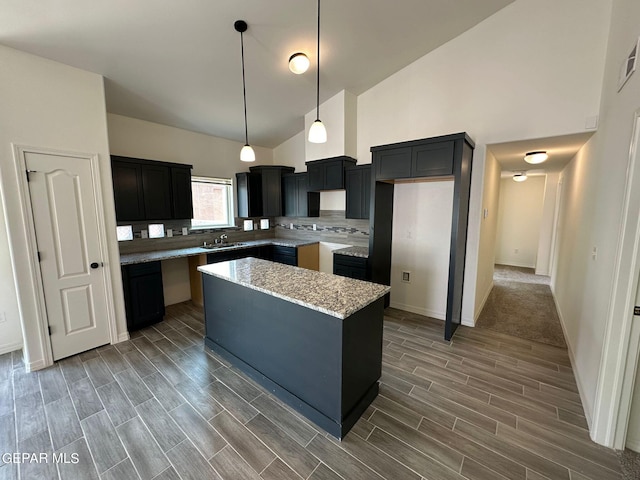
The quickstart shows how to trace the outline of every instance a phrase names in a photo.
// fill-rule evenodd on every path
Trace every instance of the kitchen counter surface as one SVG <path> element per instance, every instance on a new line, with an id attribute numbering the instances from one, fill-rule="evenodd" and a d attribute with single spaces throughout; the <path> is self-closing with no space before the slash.
<path id="1" fill-rule="evenodd" d="M 274 245 L 290 247 L 298 247 L 319 243 L 316 241 L 302 240 L 284 239 L 275 238 L 264 240 L 243 241 L 241 245 L 234 245 L 226 247 L 216 248 L 193 247 L 176 249 L 149 251 L 151 252 L 130 253 L 120 255 L 120 265 L 127 265 L 185 257 L 212 253 L 243 249 L 266 245 Z"/>
<path id="2" fill-rule="evenodd" d="M 342 255 L 349 256 L 364 258 L 369 258 L 369 248 L 367 247 L 352 246 L 344 248 L 335 250 L 334 249 L 333 253 Z"/>
<path id="3" fill-rule="evenodd" d="M 390 287 L 322 272 L 319 272 L 254 258 L 245 258 L 197 267 L 200 272 L 220 278 L 338 318 L 344 319 L 380 298 L 390 291 Z"/>

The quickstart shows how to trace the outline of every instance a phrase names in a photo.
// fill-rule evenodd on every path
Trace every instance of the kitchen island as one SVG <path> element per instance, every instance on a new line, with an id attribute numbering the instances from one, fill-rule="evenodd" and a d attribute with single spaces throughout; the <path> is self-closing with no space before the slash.
<path id="1" fill-rule="evenodd" d="M 382 348 L 383 298 L 390 287 L 249 257 L 241 259 L 198 267 L 203 276 L 205 323 L 205 345 L 225 358 L 275 395 L 326 431 L 338 438 L 343 438 L 378 393 L 378 382 L 381 372 Z"/>

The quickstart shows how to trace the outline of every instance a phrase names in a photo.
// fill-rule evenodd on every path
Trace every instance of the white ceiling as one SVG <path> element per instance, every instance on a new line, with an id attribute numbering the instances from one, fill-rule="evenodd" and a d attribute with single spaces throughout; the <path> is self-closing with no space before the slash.
<path id="1" fill-rule="evenodd" d="M 297 51 L 306 52 L 315 66 L 316 4 L 314 0 L 114 0 L 97 1 L 77 0 L 0 0 L 0 43 L 105 76 L 107 108 L 110 112 L 240 141 L 244 140 L 240 51 L 240 36 L 233 28 L 234 20 L 243 19 L 250 25 L 245 37 L 249 139 L 251 144 L 274 147 L 304 128 L 304 115 L 315 107 L 315 68 L 300 76 L 290 74 L 287 65 L 288 56 Z M 358 95 L 405 66 L 485 19 L 514 0 L 406 0 L 384 1 L 358 0 L 323 0 L 321 36 L 321 102 L 344 89 Z"/>
<path id="2" fill-rule="evenodd" d="M 503 176 L 509 176 L 516 172 L 526 172 L 530 174 L 540 174 L 561 171 L 592 136 L 594 132 L 586 132 L 584 133 L 519 141 L 488 145 L 487 149 L 493 154 L 501 166 Z M 528 164 L 524 160 L 525 153 L 534 151 L 546 151 L 549 156 L 548 160 L 541 164 L 535 165 Z"/>

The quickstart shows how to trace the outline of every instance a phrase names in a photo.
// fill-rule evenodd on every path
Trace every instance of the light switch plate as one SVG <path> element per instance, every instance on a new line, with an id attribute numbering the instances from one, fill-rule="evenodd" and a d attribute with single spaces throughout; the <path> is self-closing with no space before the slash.
<path id="1" fill-rule="evenodd" d="M 183 227 L 182 230 L 182 235 L 184 236 L 188 235 L 188 229 L 187 227 Z"/>
<path id="2" fill-rule="evenodd" d="M 148 237 L 148 230 L 143 229 L 142 231 L 141 229 L 141 238 L 143 239 L 147 239 Z"/>
<path id="3" fill-rule="evenodd" d="M 166 232 L 166 236 L 169 237 L 173 237 L 173 230 L 171 229 L 167 229 Z"/>
<path id="4" fill-rule="evenodd" d="M 260 229 L 269 229 L 269 219 L 261 219 L 260 222 Z"/>

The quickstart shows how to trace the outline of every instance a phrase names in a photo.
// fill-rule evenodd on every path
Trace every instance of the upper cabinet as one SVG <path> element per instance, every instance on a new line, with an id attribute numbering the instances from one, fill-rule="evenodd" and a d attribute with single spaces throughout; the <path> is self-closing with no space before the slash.
<path id="1" fill-rule="evenodd" d="M 251 168 L 249 173 L 244 172 L 236 174 L 237 186 L 237 191 L 238 217 L 252 217 L 259 216 L 272 217 L 281 216 L 283 211 L 282 182 L 282 175 L 295 172 L 293 167 L 277 166 L 256 166 Z"/>
<path id="2" fill-rule="evenodd" d="M 375 175 L 377 180 L 382 180 L 439 176 L 448 176 L 453 175 L 454 147 L 454 141 L 446 141 L 423 144 L 410 144 L 414 142 L 405 142 L 404 146 L 399 146 L 394 148 L 380 147 L 375 147 L 376 167 Z"/>
<path id="3" fill-rule="evenodd" d="M 371 164 L 361 165 L 345 168 L 346 208 L 345 217 L 353 219 L 369 219 L 371 184 Z"/>
<path id="4" fill-rule="evenodd" d="M 111 157 L 116 217 L 117 221 L 138 221 L 184 219 L 191 219 L 193 212 L 191 190 L 191 165 L 162 162 L 117 156 Z"/>
<path id="5" fill-rule="evenodd" d="M 306 162 L 307 170 L 309 177 L 309 191 L 335 190 L 340 190 L 345 188 L 344 168 L 356 165 L 356 160 L 347 156 L 340 156 L 326 159 L 312 161 Z"/>
<path id="6" fill-rule="evenodd" d="M 320 196 L 320 192 L 313 192 L 309 191 L 308 173 L 297 173 L 293 174 L 283 175 L 284 215 L 288 217 L 319 217 Z"/>

